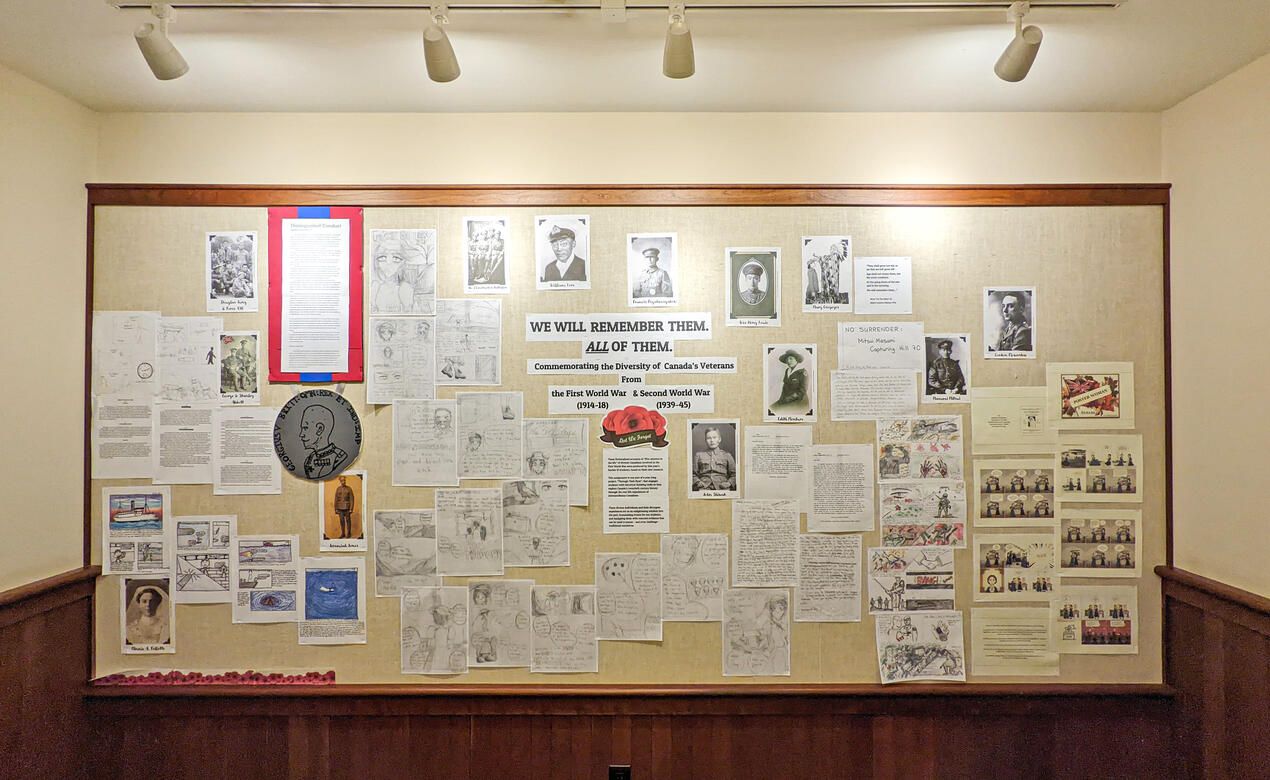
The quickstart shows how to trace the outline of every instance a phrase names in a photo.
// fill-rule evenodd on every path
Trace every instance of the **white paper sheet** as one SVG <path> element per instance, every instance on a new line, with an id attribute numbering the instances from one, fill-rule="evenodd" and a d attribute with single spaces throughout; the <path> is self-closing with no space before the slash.
<path id="1" fill-rule="evenodd" d="M 435 285 L 437 254 L 436 229 L 378 229 L 370 231 L 370 272 L 368 276 L 369 289 L 367 312 L 371 315 L 432 315 L 435 311 Z"/>
<path id="2" fill-rule="evenodd" d="M 966 477 L 963 451 L 964 431 L 962 415 L 928 415 L 909 417 L 883 418 L 877 419 L 878 482 L 910 480 L 962 480 Z"/>
<path id="3" fill-rule="evenodd" d="M 295 622 L 300 619 L 303 594 L 303 587 L 299 572 L 299 535 L 241 535 L 233 541 L 233 553 L 231 557 L 232 623 L 264 623 Z"/>
<path id="4" fill-rule="evenodd" d="M 657 553 L 596 553 L 594 561 L 594 580 L 597 588 L 596 605 L 598 616 L 597 638 L 607 640 L 662 641 L 662 604 L 661 555 Z"/>
<path id="5" fill-rule="evenodd" d="M 1059 655 L 1056 648 L 1051 611 L 1047 608 L 974 608 L 971 615 L 972 633 L 972 646 L 971 663 L 974 674 L 984 676 L 1057 676 L 1059 672 Z"/>
<path id="6" fill-rule="evenodd" d="M 458 423 L 459 459 L 459 478 L 464 479 L 507 479 L 522 476 L 523 396 L 522 392 L 461 392 L 455 394 Z"/>
<path id="7" fill-rule="evenodd" d="M 789 593 L 787 589 L 724 589 L 723 594 L 722 645 L 722 670 L 724 676 L 788 676 L 790 672 L 790 634 Z"/>
<path id="8" fill-rule="evenodd" d="M 196 405 L 163 404 L 155 406 L 153 459 L 153 481 L 157 484 L 211 484 L 213 480 L 212 422 L 217 407 L 212 403 L 204 402 Z"/>
<path id="9" fill-rule="evenodd" d="M 343 373 L 348 370 L 348 341 L 350 298 L 349 271 L 349 219 L 283 219 L 282 224 L 282 259 L 281 370 L 288 373 L 299 372 Z"/>
<path id="10" fill-rule="evenodd" d="M 924 324 L 920 322 L 851 322 L 839 321 L 838 326 L 838 370 L 899 369 L 920 372 L 924 367 Z"/>
<path id="11" fill-rule="evenodd" d="M 744 495 L 750 499 L 795 499 L 798 511 L 811 506 L 811 459 L 812 427 L 802 425 L 774 425 L 760 426 L 748 425 L 744 431 Z"/>
<path id="12" fill-rule="evenodd" d="M 437 573 L 444 576 L 501 575 L 503 571 L 502 497 L 500 489 L 437 489 L 434 494 L 437 523 Z"/>
<path id="13" fill-rule="evenodd" d="M 804 277 L 803 288 L 803 312 L 848 313 L 852 311 L 852 298 L 851 291 L 853 279 L 852 260 L 853 251 L 851 237 L 842 235 L 801 236 L 801 257 Z"/>
<path id="14" fill-rule="evenodd" d="M 1141 503 L 1144 492 L 1143 476 L 1143 439 L 1141 435 L 1087 435 L 1063 433 L 1059 440 L 1058 470 L 1058 492 L 1063 502 Z"/>
<path id="15" fill-rule="evenodd" d="M 403 400 L 393 404 L 392 471 L 393 486 L 455 486 L 459 484 L 458 469 L 458 441 L 455 420 L 456 406 L 454 400 Z"/>
<path id="16" fill-rule="evenodd" d="M 502 486 L 503 504 L 504 566 L 537 567 L 570 566 L 570 541 L 568 489 L 566 480 L 554 479 L 550 480 L 518 480 L 504 482 Z"/>
<path id="17" fill-rule="evenodd" d="M 464 269 L 464 294 L 504 294 L 509 292 L 509 285 L 511 261 L 508 244 L 509 228 L 509 216 L 465 216 L 462 221 Z"/>
<path id="18" fill-rule="evenodd" d="M 885 547 L 868 549 L 868 586 L 869 612 L 873 614 L 885 612 L 951 610 L 955 605 L 955 583 L 954 550 L 948 547 Z"/>
<path id="19" fill-rule="evenodd" d="M 962 612 L 909 612 L 878 615 L 875 619 L 875 630 L 881 682 L 885 684 L 914 680 L 965 681 L 965 658 Z"/>
<path id="20" fill-rule="evenodd" d="M 663 621 L 719 621 L 722 614 L 722 591 L 728 584 L 728 536 L 724 534 L 664 534 L 661 539 L 663 608 Z"/>
<path id="21" fill-rule="evenodd" d="M 879 505 L 882 545 L 893 547 L 930 546 L 946 546 L 961 548 L 966 547 L 966 487 L 963 481 L 930 481 L 893 481 L 879 485 Z"/>
<path id="22" fill-rule="evenodd" d="M 798 557 L 797 584 L 794 591 L 796 599 L 794 621 L 799 622 L 857 622 L 861 620 L 861 593 L 862 537 L 858 534 L 835 535 L 821 534 L 799 534 L 798 539 Z"/>
<path id="23" fill-rule="evenodd" d="M 1055 530 L 1058 547 L 1060 575 L 1067 577 L 1106 577 L 1127 578 L 1141 576 L 1141 567 L 1139 540 L 1141 536 L 1141 511 L 1120 509 L 1082 509 L 1062 508 Z"/>
<path id="24" fill-rule="evenodd" d="M 297 626 L 299 645 L 314 645 L 366 644 L 366 612 L 365 558 L 361 556 L 325 556 L 301 558 L 303 612 Z"/>
<path id="25" fill-rule="evenodd" d="M 437 306 L 435 351 L 436 367 L 435 381 L 437 385 L 497 386 L 501 384 L 501 349 L 502 317 L 501 300 L 438 299 Z"/>
<path id="26" fill-rule="evenodd" d="M 237 535 L 237 515 L 216 515 L 212 516 L 187 516 L 174 518 L 176 568 L 174 578 L 176 603 L 231 603 L 230 571 L 231 567 L 232 541 Z"/>
<path id="27" fill-rule="evenodd" d="M 830 444 L 811 446 L 811 503 L 807 510 L 807 531 L 812 532 L 834 532 L 871 531 L 875 528 L 873 449 L 872 444 Z"/>
<path id="28" fill-rule="evenodd" d="M 136 576 L 124 576 L 120 584 L 120 635 L 121 651 L 124 655 L 145 654 L 167 654 L 176 652 L 173 582 L 170 572 L 165 571 Z"/>
<path id="29" fill-rule="evenodd" d="M 855 314 L 878 314 L 887 315 L 912 313 L 912 289 L 913 285 L 911 257 L 865 257 L 855 256 L 854 261 L 854 288 L 856 296 Z"/>
<path id="30" fill-rule="evenodd" d="M 667 450 L 642 447 L 635 447 L 627 450 L 605 449 L 603 455 L 604 534 L 642 533 L 665 533 L 669 531 L 669 498 L 668 475 L 669 454 Z"/>
<path id="31" fill-rule="evenodd" d="M 871 420 L 876 418 L 916 414 L 918 402 L 918 379 L 920 375 L 908 369 L 877 369 L 873 370 L 831 371 L 831 421 Z"/>
<path id="32" fill-rule="evenodd" d="M 1015 601 L 1032 602 L 1049 601 L 1056 598 L 1058 586 L 1055 541 L 1052 534 L 998 534 L 976 533 L 973 540 L 973 550 L 975 562 L 975 601 Z"/>
<path id="33" fill-rule="evenodd" d="M 403 674 L 425 674 L 444 675 L 465 674 L 468 669 L 468 588 L 464 586 L 412 586 L 402 588 L 400 610 L 401 669 Z"/>
<path id="34" fill-rule="evenodd" d="M 258 238 L 256 231 L 217 231 L 206 233 L 206 270 L 207 311 L 211 313 L 234 312 L 257 312 L 259 307 Z"/>
<path id="35" fill-rule="evenodd" d="M 535 585 L 532 590 L 531 672 L 598 672 L 598 649 L 596 616 L 595 612 L 597 589 L 593 586 Z"/>
<path id="36" fill-rule="evenodd" d="M 1053 603 L 1058 651 L 1065 654 L 1137 654 L 1139 627 L 1137 609 L 1137 588 L 1133 586 L 1081 586 L 1065 585 L 1060 598 Z"/>
<path id="37" fill-rule="evenodd" d="M 563 478 L 569 481 L 569 503 L 573 506 L 587 506 L 589 502 L 589 420 L 568 418 L 535 418 L 524 420 L 523 449 L 524 476 L 529 479 L 548 478 Z"/>
<path id="38" fill-rule="evenodd" d="M 1007 527 L 1038 526 L 1053 527 L 1060 510 L 1056 493 L 1054 460 L 1050 459 L 977 460 L 974 464 L 977 499 L 975 521 L 976 527 Z"/>
<path id="39" fill-rule="evenodd" d="M 366 388 L 367 404 L 390 404 L 399 399 L 431 399 L 435 397 L 435 317 L 370 317 L 368 323 L 366 362 Z"/>
<path id="40" fill-rule="evenodd" d="M 174 563 L 172 544 L 175 537 L 171 531 L 172 502 L 170 488 L 151 485 L 107 487 L 102 489 L 102 574 L 140 573 L 172 570 Z"/>
<path id="41" fill-rule="evenodd" d="M 796 502 L 788 499 L 738 499 L 732 503 L 732 587 L 767 587 L 794 586 L 797 581 L 797 538 L 799 530 L 799 516 Z"/>
<path id="42" fill-rule="evenodd" d="M 373 511 L 375 582 L 376 596 L 387 597 L 399 596 L 403 588 L 436 586 L 441 582 L 436 569 L 437 553 L 435 509 L 406 509 L 402 510 L 377 510 Z"/>
<path id="43" fill-rule="evenodd" d="M 281 494 L 282 469 L 273 447 L 273 428 L 279 409 L 267 407 L 252 408 L 221 408 L 213 416 L 213 495 Z"/>
<path id="44" fill-rule="evenodd" d="M 486 581 L 468 581 L 468 604 L 469 638 L 468 667 L 518 667 L 529 666 L 531 662 L 531 593 L 534 582 L 530 580 L 490 580 Z"/>
<path id="45" fill-rule="evenodd" d="M 93 312 L 92 375 L 92 419 L 91 445 L 92 475 L 94 479 L 152 478 L 153 404 L 158 385 L 156 332 L 159 312 L 125 312 Z"/>
<path id="46" fill-rule="evenodd" d="M 971 426 L 974 455 L 1002 454 L 1052 454 L 1057 450 L 1058 434 L 1046 415 L 1045 402 L 1046 389 L 1042 387 L 978 387 L 971 390 Z"/>
<path id="47" fill-rule="evenodd" d="M 223 319 L 219 317 L 170 317 L 160 316 L 156 330 L 159 385 L 156 392 L 155 403 L 187 404 L 192 403 L 219 403 L 220 370 L 217 358 L 220 334 L 223 330 Z"/>

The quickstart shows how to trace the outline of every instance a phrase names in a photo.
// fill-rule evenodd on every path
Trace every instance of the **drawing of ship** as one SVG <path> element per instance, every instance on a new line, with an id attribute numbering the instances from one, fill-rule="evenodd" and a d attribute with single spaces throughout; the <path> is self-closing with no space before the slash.
<path id="1" fill-rule="evenodd" d="M 112 512 L 110 519 L 111 524 L 132 524 L 161 521 L 161 515 L 158 511 L 147 508 L 147 497 L 128 498 L 128 507 Z"/>

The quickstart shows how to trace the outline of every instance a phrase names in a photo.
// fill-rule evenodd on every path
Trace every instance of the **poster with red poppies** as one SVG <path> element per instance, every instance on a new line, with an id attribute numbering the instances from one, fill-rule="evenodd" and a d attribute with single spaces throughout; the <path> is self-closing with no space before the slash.
<path id="1" fill-rule="evenodd" d="M 667 446 L 666 433 L 666 419 L 660 412 L 637 405 L 632 405 L 609 412 L 602 421 L 602 433 L 600 440 L 619 448 L 643 445 L 647 444 L 659 448 Z"/>

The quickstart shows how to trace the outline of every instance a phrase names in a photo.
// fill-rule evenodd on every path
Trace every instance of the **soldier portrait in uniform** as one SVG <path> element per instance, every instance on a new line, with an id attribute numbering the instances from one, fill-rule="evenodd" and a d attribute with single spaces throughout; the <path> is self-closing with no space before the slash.
<path id="1" fill-rule="evenodd" d="M 713 419 L 709 420 L 691 419 L 688 423 L 688 446 L 690 470 L 688 481 L 690 498 L 739 498 L 740 478 L 740 423 L 739 419 Z"/>
<path id="2" fill-rule="evenodd" d="M 319 547 L 320 551 L 341 550 L 367 550 L 366 515 L 366 471 L 349 470 L 322 482 L 319 497 L 319 525 L 321 533 Z"/>
<path id="3" fill-rule="evenodd" d="M 968 403 L 971 384 L 970 377 L 970 363 L 969 334 L 925 335 L 925 366 L 922 403 Z"/>
<path id="4" fill-rule="evenodd" d="M 537 290 L 566 289 L 590 289 L 589 260 L 589 215 L 553 215 L 535 217 L 535 252 L 537 275 Z"/>
<path id="5" fill-rule="evenodd" d="M 509 230 L 507 217 L 464 217 L 462 221 L 463 229 L 463 253 L 465 264 L 464 294 L 496 294 L 509 292 L 508 275 L 507 238 Z"/>
<path id="6" fill-rule="evenodd" d="M 672 306 L 678 303 L 678 290 L 677 233 L 661 234 L 627 234 L 627 273 L 629 293 L 628 304 L 633 307 L 662 306 Z"/>
<path id="7" fill-rule="evenodd" d="M 1036 306 L 1035 287 L 1017 287 L 1001 288 L 985 287 L 983 304 L 984 332 L 984 356 L 990 358 L 1036 358 L 1035 342 Z"/>
<path id="8" fill-rule="evenodd" d="M 728 273 L 727 282 L 728 313 L 726 322 L 727 326 L 757 326 L 780 327 L 780 248 L 728 248 L 726 252 Z"/>

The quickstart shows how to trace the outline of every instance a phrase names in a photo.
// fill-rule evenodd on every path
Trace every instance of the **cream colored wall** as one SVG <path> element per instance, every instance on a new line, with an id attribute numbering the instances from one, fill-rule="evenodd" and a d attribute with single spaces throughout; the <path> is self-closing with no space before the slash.
<path id="1" fill-rule="evenodd" d="M 1270 59 L 1267 55 L 1179 104 L 1163 114 L 1163 172 L 1174 185 L 1171 202 L 1174 432 L 1174 545 L 1176 566 L 1270 597 L 1270 516 L 1266 491 L 1266 401 L 1270 384 L 1270 356 L 1265 345 L 1270 331 L 1270 264 L 1266 226 L 1270 200 Z"/>
<path id="2" fill-rule="evenodd" d="M 5 282 L 0 288 L 0 330 L 3 334 L 0 362 L 6 372 L 1 411 L 5 445 L 0 451 L 0 471 L 6 485 L 0 547 L 0 591 L 82 566 L 82 485 L 86 195 L 83 184 L 92 178 L 96 159 L 97 114 L 0 65 L 0 233 L 0 254 Z"/>
<path id="3" fill-rule="evenodd" d="M 103 116 L 99 170 L 101 181 L 282 184 L 517 183 L 1036 183 L 1155 181 L 1159 180 L 1159 114 L 720 114 L 250 114 L 116 114 Z"/>

